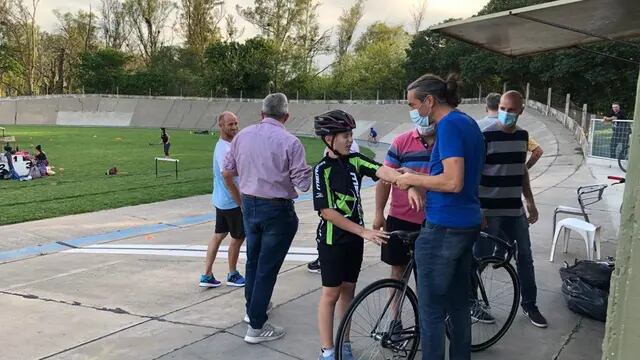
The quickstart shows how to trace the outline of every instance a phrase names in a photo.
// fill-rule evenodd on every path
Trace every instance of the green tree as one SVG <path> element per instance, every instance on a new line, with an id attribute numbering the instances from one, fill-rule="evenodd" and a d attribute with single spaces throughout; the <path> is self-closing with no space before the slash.
<path id="1" fill-rule="evenodd" d="M 357 26 L 364 14 L 364 8 L 365 0 L 358 0 L 349 8 L 343 10 L 341 15 L 338 20 L 337 31 L 336 60 L 338 61 L 345 55 L 346 55 L 352 45 L 354 32 Z"/>
<path id="2" fill-rule="evenodd" d="M 334 72 L 335 80 L 332 97 L 348 98 L 348 97 L 372 99 L 379 95 L 380 98 L 393 99 L 402 99 L 405 84 L 405 72 L 406 50 L 409 46 L 410 36 L 399 26 L 389 26 L 383 23 L 378 22 L 369 26 L 367 30 L 356 43 L 354 54 L 345 55 L 341 62 Z"/>
<path id="3" fill-rule="evenodd" d="M 244 44 L 233 42 L 219 42 L 211 44 L 206 51 L 206 74 L 205 87 L 213 91 L 215 96 L 228 96 L 239 97 L 241 90 L 244 97 L 264 97 L 269 90 L 269 85 L 273 83 L 272 70 L 277 49 L 271 40 L 259 37 L 255 37 L 247 40 Z"/>
<path id="4" fill-rule="evenodd" d="M 129 39 L 130 28 L 127 21 L 127 15 L 122 2 L 119 0 L 101 0 L 101 5 L 99 25 L 102 35 L 102 39 L 105 46 L 120 51 Z"/>
<path id="5" fill-rule="evenodd" d="M 82 54 L 78 71 L 79 73 L 80 83 L 88 93 L 115 93 L 122 84 L 125 79 L 126 73 L 125 68 L 130 57 L 122 52 L 114 49 L 106 48 L 93 52 L 89 52 Z"/>
<path id="6" fill-rule="evenodd" d="M 180 18 L 183 35 L 185 39 L 185 45 L 195 53 L 203 55 L 207 45 L 213 41 L 219 41 L 221 36 L 220 33 L 219 24 L 223 17 L 222 2 L 218 0 L 181 0 Z"/>
<path id="7" fill-rule="evenodd" d="M 56 10 L 53 11 L 58 20 L 59 24 L 59 28 L 58 39 L 54 38 L 48 41 L 50 49 L 44 53 L 49 54 L 54 53 L 57 62 L 56 71 L 58 80 L 54 91 L 62 94 L 65 84 L 68 92 L 77 92 L 81 88 L 76 81 L 78 76 L 78 67 L 82 53 L 94 51 L 98 45 L 96 16 L 90 12 L 85 12 L 81 10 L 74 14 L 68 12 L 63 14 Z"/>
<path id="8" fill-rule="evenodd" d="M 150 60 L 163 46 L 163 32 L 169 19 L 176 7 L 175 3 L 170 0 L 125 0 L 124 7 L 130 25 L 137 40 L 138 45 L 145 59 Z"/>

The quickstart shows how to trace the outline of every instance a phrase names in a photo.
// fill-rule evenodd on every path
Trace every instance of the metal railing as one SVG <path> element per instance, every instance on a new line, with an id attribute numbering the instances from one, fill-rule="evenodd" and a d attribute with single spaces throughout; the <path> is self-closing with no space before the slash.
<path id="1" fill-rule="evenodd" d="M 617 120 L 610 122 L 595 118 L 591 120 L 591 126 L 589 134 L 589 141 L 590 147 L 589 156 L 596 158 L 609 159 L 617 159 L 619 153 L 623 147 L 629 146 L 630 136 L 633 124 L 633 120 Z M 625 151 L 625 157 L 628 155 Z"/>

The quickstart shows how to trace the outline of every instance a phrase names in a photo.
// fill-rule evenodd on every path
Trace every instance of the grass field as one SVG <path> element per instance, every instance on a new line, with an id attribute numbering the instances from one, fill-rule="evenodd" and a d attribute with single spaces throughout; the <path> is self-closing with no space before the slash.
<path id="1" fill-rule="evenodd" d="M 163 155 L 162 145 L 149 146 L 150 142 L 160 142 L 158 129 L 64 127 L 46 126 L 6 126 L 8 135 L 15 135 L 19 148 L 33 153 L 35 145 L 41 144 L 57 175 L 29 181 L 0 181 L 0 191 L 3 205 L 0 214 L 0 225 L 140 204 L 211 193 L 212 189 L 212 151 L 218 135 L 197 135 L 184 131 L 173 130 L 169 132 L 172 144 L 171 155 L 180 160 L 179 178 L 175 179 L 173 163 L 160 163 L 161 177 L 155 178 L 154 157 Z M 308 164 L 314 164 L 321 158 L 323 145 L 319 139 L 301 138 L 306 150 Z M 105 172 L 114 166 L 128 175 L 106 176 Z M 363 149 L 365 154 L 372 155 L 370 149 Z"/>

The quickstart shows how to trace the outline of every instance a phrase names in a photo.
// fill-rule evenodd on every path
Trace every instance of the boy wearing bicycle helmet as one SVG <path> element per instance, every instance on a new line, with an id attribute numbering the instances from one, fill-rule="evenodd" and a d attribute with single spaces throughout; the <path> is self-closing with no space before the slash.
<path id="1" fill-rule="evenodd" d="M 314 167 L 313 178 L 313 189 L 314 209 L 319 212 L 320 220 L 317 231 L 318 252 L 321 266 L 322 290 L 318 310 L 318 319 L 322 350 L 319 360 L 336 359 L 333 340 L 333 327 L 334 313 L 337 305 L 339 319 L 343 315 L 347 307 L 353 299 L 363 257 L 363 238 L 378 244 L 385 243 L 389 236 L 384 232 L 365 228 L 360 197 L 360 188 L 362 179 L 365 175 L 375 180 L 381 179 L 393 183 L 399 173 L 374 161 L 359 153 L 350 153 L 350 147 L 353 140 L 352 130 L 356 127 L 354 118 L 342 110 L 334 110 L 315 117 L 314 126 L 316 135 L 320 136 L 329 150 L 326 156 Z M 341 350 L 343 359 L 353 359 L 350 342 L 346 342 Z"/>

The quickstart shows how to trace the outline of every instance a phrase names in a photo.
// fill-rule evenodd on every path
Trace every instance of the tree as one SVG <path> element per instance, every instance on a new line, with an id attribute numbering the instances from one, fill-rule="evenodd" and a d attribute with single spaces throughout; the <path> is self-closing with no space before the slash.
<path id="1" fill-rule="evenodd" d="M 291 84 L 292 79 L 300 78 L 300 74 L 307 74 L 312 71 L 314 58 L 318 55 L 329 51 L 329 31 L 320 32 L 317 17 L 317 9 L 319 5 L 316 0 L 256 0 L 253 7 L 245 7 L 237 6 L 237 10 L 241 17 L 253 24 L 261 31 L 264 36 L 270 40 L 276 52 L 273 63 L 271 79 L 274 85 L 272 90 L 282 90 L 286 84 Z"/>
<path id="2" fill-rule="evenodd" d="M 86 91 L 96 93 L 115 93 L 121 85 L 125 75 L 125 67 L 129 58 L 127 55 L 120 51 L 110 48 L 106 48 L 98 51 L 84 53 L 81 57 L 78 69 L 80 82 Z"/>
<path id="3" fill-rule="evenodd" d="M 102 34 L 102 38 L 105 46 L 117 50 L 121 50 L 129 38 L 130 29 L 128 26 L 126 13 L 122 3 L 118 0 L 102 0 L 101 9 L 101 17 L 99 24 Z"/>
<path id="4" fill-rule="evenodd" d="M 13 60 L 18 64 L 19 73 L 14 73 L 15 88 L 18 92 L 33 95 L 38 81 L 38 75 L 36 72 L 36 60 L 38 56 L 38 44 L 41 37 L 41 33 L 36 23 L 36 15 L 39 4 L 39 0 L 31 0 L 30 6 L 25 5 L 22 0 L 9 0 L 4 2 L 3 9 L 6 16 L 4 30 L 6 31 L 5 36 L 10 54 L 14 56 Z"/>
<path id="5" fill-rule="evenodd" d="M 303 7 L 301 15 L 295 25 L 295 36 L 294 41 L 295 47 L 295 51 L 299 56 L 294 57 L 298 72 L 309 74 L 313 69 L 313 61 L 316 56 L 330 51 L 330 31 L 326 30 L 321 33 L 319 27 L 317 16 L 317 10 L 319 3 L 314 0 L 310 0 Z"/>
<path id="6" fill-rule="evenodd" d="M 64 83 L 72 93 L 75 89 L 78 66 L 80 62 L 80 57 L 84 53 L 96 50 L 98 45 L 96 20 L 94 15 L 91 11 L 87 13 L 81 10 L 75 14 L 67 13 L 62 14 L 56 10 L 54 11 L 59 23 L 60 34 L 61 41 L 58 41 L 57 47 L 46 53 L 55 53 L 58 60 L 57 70 L 58 82 L 55 91 L 62 94 Z"/>
<path id="7" fill-rule="evenodd" d="M 269 90 L 268 86 L 273 81 L 271 69 L 274 65 L 274 59 L 277 52 L 272 40 L 256 37 L 247 40 L 244 44 L 233 42 L 219 42 L 211 44 L 206 52 L 206 66 L 207 70 L 206 81 L 206 87 L 212 90 L 216 96 L 224 96 L 228 95 L 239 96 L 242 90 L 244 97 L 264 97 Z"/>
<path id="8" fill-rule="evenodd" d="M 420 31 L 426 14 L 427 4 L 427 0 L 421 0 L 419 4 L 416 5 L 412 8 L 411 13 L 413 29 L 413 33 L 416 34 Z"/>
<path id="9" fill-rule="evenodd" d="M 222 9 L 223 2 L 218 0 L 181 0 L 181 5 L 180 20 L 186 46 L 196 53 L 202 55 L 206 47 L 210 42 L 220 39 L 220 30 L 218 25 L 224 17 L 223 8 Z"/>
<path id="10" fill-rule="evenodd" d="M 225 25 L 224 40 L 228 42 L 235 42 L 238 38 L 242 36 L 244 32 L 244 28 L 240 29 L 236 26 L 236 22 L 234 17 L 232 14 L 228 14 L 225 18 Z"/>
<path id="11" fill-rule="evenodd" d="M 403 46 L 408 45 L 408 35 L 402 27 L 403 26 L 390 26 L 382 22 L 376 22 L 371 24 L 358 40 L 354 47 L 356 52 L 364 49 L 369 45 L 380 42 L 401 42 Z"/>
<path id="12" fill-rule="evenodd" d="M 353 36 L 357 26 L 364 14 L 364 6 L 365 0 L 357 0 L 356 3 L 349 8 L 344 10 L 338 20 L 338 35 L 336 51 L 336 57 L 338 61 L 347 53 L 352 43 Z"/>
<path id="13" fill-rule="evenodd" d="M 368 27 L 367 31 L 357 40 L 354 53 L 345 55 L 339 65 L 334 72 L 335 77 L 334 88 L 336 92 L 331 96 L 344 98 L 352 95 L 357 98 L 374 98 L 378 95 L 382 98 L 401 99 L 405 85 L 405 72 L 406 50 L 409 46 L 410 36 L 399 26 L 390 26 L 381 22 L 376 22 Z"/>
<path id="14" fill-rule="evenodd" d="M 171 15 L 176 7 L 172 1 L 168 0 L 125 0 L 124 4 L 124 8 L 131 26 L 136 37 L 143 56 L 149 61 L 158 51 L 163 46 L 162 37 L 162 33 Z"/>

